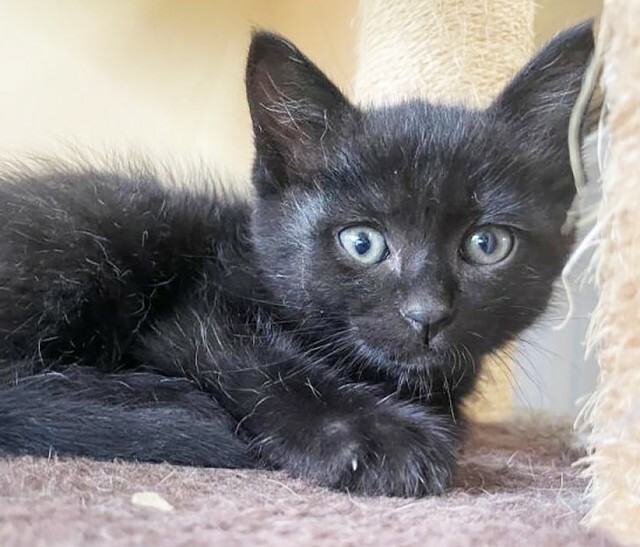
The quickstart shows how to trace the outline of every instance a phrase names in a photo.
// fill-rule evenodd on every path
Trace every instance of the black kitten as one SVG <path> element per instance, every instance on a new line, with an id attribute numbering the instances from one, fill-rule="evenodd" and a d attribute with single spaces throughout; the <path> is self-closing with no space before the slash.
<path id="1" fill-rule="evenodd" d="M 186 190 L 161 184 L 151 169 L 139 166 L 122 175 L 88 168 L 52 168 L 4 175 L 0 188 L 0 361 L 4 386 L 0 392 L 0 453 L 45 455 L 51 453 L 229 467 L 267 465 L 328 486 L 362 493 L 410 496 L 442 492 L 450 479 L 461 434 L 460 402 L 473 389 L 481 358 L 513 338 L 543 313 L 572 241 L 560 232 L 574 194 L 566 144 L 568 120 L 593 43 L 589 24 L 561 34 L 530 63 L 486 111 L 436 106 L 419 101 L 367 111 L 351 105 L 318 69 L 291 44 L 265 32 L 254 36 L 249 55 L 246 82 L 255 135 L 254 203 L 244 203 L 208 190 Z"/>

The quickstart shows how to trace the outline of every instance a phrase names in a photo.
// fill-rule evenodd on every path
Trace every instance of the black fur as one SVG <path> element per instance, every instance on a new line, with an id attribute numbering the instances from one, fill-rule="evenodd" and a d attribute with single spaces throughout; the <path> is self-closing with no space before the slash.
<path id="1" fill-rule="evenodd" d="M 53 372 L 38 374 L 19 382 L 16 386 L 3 392 L 0 437 L 0 453 L 48 456 L 55 452 L 70 455 L 87 455 L 99 459 L 121 459 L 157 462 L 170 461 L 176 464 L 227 467 L 245 467 L 251 463 L 245 442 L 235 433 L 235 423 L 215 400 L 186 379 L 170 378 L 148 373 L 106 374 L 84 367 L 73 367 L 61 373 Z"/>
<path id="2" fill-rule="evenodd" d="M 266 465 L 333 487 L 362 493 L 410 496 L 442 492 L 451 477 L 462 430 L 461 401 L 473 389 L 482 357 L 515 337 L 544 311 L 573 239 L 560 232 L 574 194 L 566 144 L 568 119 L 592 45 L 589 24 L 565 32 L 545 48 L 486 111 L 436 106 L 420 101 L 371 110 L 356 109 L 294 45 L 265 32 L 254 35 L 247 66 L 247 89 L 255 135 L 254 200 L 248 203 L 214 191 L 215 181 L 204 175 L 198 190 L 165 183 L 150 167 L 134 166 L 120 174 L 84 167 L 20 168 L 4 175 L 0 187 L 0 360 L 0 454 L 63 454 L 230 467 Z M 506 259 L 491 266 L 470 265 L 460 246 L 474 225 L 505 226 L 513 235 L 516 247 Z M 341 230 L 352 225 L 369 225 L 386 235 L 388 258 L 366 267 L 346 254 L 338 242 Z M 406 309 L 419 310 L 421 322 L 407 317 Z"/>

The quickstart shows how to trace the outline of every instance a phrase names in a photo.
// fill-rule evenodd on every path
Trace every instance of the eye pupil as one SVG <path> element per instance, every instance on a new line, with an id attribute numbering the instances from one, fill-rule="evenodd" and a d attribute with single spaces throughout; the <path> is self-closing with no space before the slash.
<path id="1" fill-rule="evenodd" d="M 505 227 L 497 225 L 486 225 L 479 228 L 464 238 L 462 244 L 462 256 L 468 262 L 475 265 L 487 265 L 496 264 L 506 258 L 512 251 L 514 247 L 514 239 L 513 235 L 509 229 Z"/>
<path id="2" fill-rule="evenodd" d="M 379 231 L 371 227 L 365 226 L 354 226 L 343 229 L 338 235 L 339 242 L 342 249 L 352 258 L 364 265 L 371 266 L 380 262 L 386 258 L 388 250 L 387 244 L 384 235 Z"/>
<path id="3" fill-rule="evenodd" d="M 366 233 L 360 232 L 357 236 L 357 238 L 354 243 L 354 247 L 357 253 L 361 255 L 365 254 L 370 250 L 371 246 L 371 242 L 369 238 Z"/>
<path id="4" fill-rule="evenodd" d="M 491 255 L 495 252 L 497 245 L 497 238 L 492 234 L 488 232 L 481 232 L 474 235 L 474 242 L 481 250 L 481 251 L 487 255 Z"/>

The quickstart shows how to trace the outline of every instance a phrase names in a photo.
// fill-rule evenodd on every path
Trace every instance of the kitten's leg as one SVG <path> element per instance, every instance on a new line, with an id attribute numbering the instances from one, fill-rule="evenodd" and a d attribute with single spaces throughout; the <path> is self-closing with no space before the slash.
<path id="1" fill-rule="evenodd" d="M 14 385 L 0 389 L 0 455 L 26 455 L 47 456 L 53 453 L 62 455 L 83 456 L 104 460 L 118 459 L 231 468 L 250 466 L 245 443 L 235 434 L 237 424 L 210 396 L 198 389 L 193 383 L 183 379 L 172 379 L 149 373 L 133 373 L 106 375 L 90 369 L 74 368 L 62 373 L 48 373 L 20 380 Z"/>
<path id="2" fill-rule="evenodd" d="M 301 368 L 296 364 L 288 372 L 255 385 L 255 397 L 227 386 L 227 390 L 246 414 L 240 424 L 252 434 L 258 453 L 266 461 L 293 474 L 333 488 L 371 495 L 418 496 L 441 493 L 449 484 L 455 463 L 460 430 L 451 417 L 420 405 L 403 402 L 381 393 L 373 386 L 341 382 L 319 371 L 317 362 Z"/>
<path id="3" fill-rule="evenodd" d="M 256 336 L 250 346 L 241 347 L 237 341 L 224 340 L 220 330 L 209 324 L 210 335 L 206 334 L 207 322 L 196 322 L 203 327 L 190 334 L 184 323 L 180 329 L 159 329 L 159 335 L 147 341 L 146 348 L 154 364 L 168 374 L 189 374 L 211 390 L 252 439 L 252 446 L 258 458 L 267 464 L 329 487 L 372 495 L 417 496 L 442 492 L 450 481 L 458 447 L 460 428 L 448 412 L 398 400 L 393 395 L 383 394 L 374 386 L 354 383 L 343 379 L 321 360 L 311 360 L 286 340 L 273 332 Z M 181 360 L 176 360 L 178 347 L 183 351 Z"/>

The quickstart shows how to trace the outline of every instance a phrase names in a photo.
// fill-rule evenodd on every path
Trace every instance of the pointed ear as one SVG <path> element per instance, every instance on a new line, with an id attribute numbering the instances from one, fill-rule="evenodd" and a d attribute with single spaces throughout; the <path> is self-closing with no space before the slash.
<path id="1" fill-rule="evenodd" d="M 559 144 L 558 138 L 562 140 L 562 146 L 566 145 L 567 131 L 571 112 L 580 90 L 584 73 L 594 46 L 592 22 L 588 21 L 559 34 L 536 55 L 513 80 L 492 106 L 509 120 L 521 125 L 528 133 L 538 132 L 546 138 L 553 137 L 552 145 Z"/>
<path id="2" fill-rule="evenodd" d="M 336 129 L 354 109 L 342 94 L 315 65 L 292 44 L 281 37 L 267 32 L 258 32 L 253 35 L 246 68 L 246 90 L 252 120 L 256 150 L 256 167 L 275 189 L 283 187 L 288 183 L 292 171 L 299 172 L 312 167 L 324 159 Z"/>

